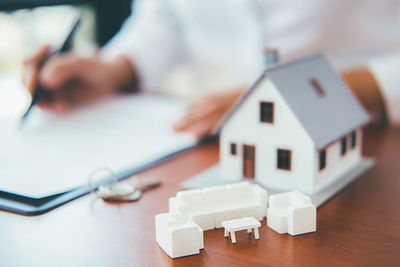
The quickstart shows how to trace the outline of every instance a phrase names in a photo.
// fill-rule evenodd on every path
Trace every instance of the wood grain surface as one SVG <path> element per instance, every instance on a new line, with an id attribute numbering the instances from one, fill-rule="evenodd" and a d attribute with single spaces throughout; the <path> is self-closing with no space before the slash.
<path id="1" fill-rule="evenodd" d="M 317 217 L 317 232 L 299 236 L 281 235 L 268 228 L 264 219 L 260 228 L 260 240 L 256 240 L 244 231 L 237 233 L 237 244 L 232 244 L 229 238 L 224 238 L 222 229 L 206 231 L 204 235 L 205 249 L 198 255 L 174 259 L 169 258 L 155 241 L 154 215 L 168 211 L 168 198 L 179 192 L 181 182 L 218 161 L 218 144 L 211 144 L 185 153 L 163 164 L 146 171 L 143 175 L 158 176 L 163 182 L 161 187 L 145 193 L 140 201 L 134 203 L 110 204 L 102 201 L 92 194 L 73 201 L 41 216 L 28 217 L 0 211 L 0 266 L 289 266 L 400 266 L 400 128 L 376 128 L 367 130 L 364 145 L 365 155 L 377 157 L 377 166 L 354 182 L 318 210 Z"/>

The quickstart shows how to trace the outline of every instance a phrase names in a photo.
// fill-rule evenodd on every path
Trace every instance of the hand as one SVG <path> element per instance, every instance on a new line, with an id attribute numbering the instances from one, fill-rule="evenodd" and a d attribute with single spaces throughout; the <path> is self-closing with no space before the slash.
<path id="1" fill-rule="evenodd" d="M 245 88 L 239 88 L 231 91 L 215 94 L 207 96 L 193 103 L 189 106 L 185 115 L 178 121 L 174 125 L 174 129 L 177 131 L 184 131 L 192 133 L 197 139 L 201 139 L 207 135 L 211 134 L 217 124 L 233 105 L 243 94 L 245 92 Z"/>
<path id="2" fill-rule="evenodd" d="M 121 87 L 133 82 L 135 75 L 133 69 L 128 60 L 121 56 L 109 62 L 103 60 L 98 52 L 86 57 L 80 56 L 73 51 L 48 59 L 40 69 L 42 62 L 47 58 L 49 51 L 49 46 L 44 46 L 32 57 L 25 61 L 26 72 L 24 80 L 29 92 L 33 92 L 35 86 L 39 81 L 49 92 L 51 97 L 38 103 L 41 108 L 46 108 L 53 109 L 59 112 L 65 112 L 73 107 L 114 93 Z"/>

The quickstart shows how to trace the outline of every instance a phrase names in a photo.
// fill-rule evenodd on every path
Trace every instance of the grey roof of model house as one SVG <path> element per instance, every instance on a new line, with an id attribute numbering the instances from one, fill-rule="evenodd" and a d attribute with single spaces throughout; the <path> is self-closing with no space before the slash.
<path id="1" fill-rule="evenodd" d="M 225 124 L 231 119 L 235 112 L 258 87 L 258 86 L 265 78 L 269 79 L 281 95 L 311 138 L 318 149 L 324 148 L 326 146 L 369 122 L 369 116 L 368 114 L 350 90 L 332 68 L 323 55 L 319 54 L 288 63 L 278 64 L 267 69 L 263 74 L 235 105 L 223 119 L 216 130 L 220 131 Z M 323 91 L 320 94 L 311 81 L 314 79 Z"/>

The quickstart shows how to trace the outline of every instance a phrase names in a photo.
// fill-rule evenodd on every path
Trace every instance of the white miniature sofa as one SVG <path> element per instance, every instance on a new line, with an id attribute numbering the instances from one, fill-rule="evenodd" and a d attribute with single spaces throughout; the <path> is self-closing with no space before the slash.
<path id="1" fill-rule="evenodd" d="M 182 213 L 165 213 L 156 215 L 155 219 L 156 227 L 156 241 L 165 252 L 172 258 L 180 257 L 195 254 L 199 254 L 200 249 L 204 249 L 203 230 L 198 225 L 193 222 L 189 221 L 187 215 Z"/>
<path id="2" fill-rule="evenodd" d="M 187 214 L 189 220 L 200 226 L 203 230 L 207 230 L 221 227 L 221 221 L 236 219 L 244 217 L 253 217 L 260 221 L 266 216 L 267 206 L 267 191 L 255 184 L 251 184 L 247 182 L 238 183 L 220 186 L 215 186 L 202 189 L 197 189 L 178 192 L 176 197 L 170 198 L 169 203 L 169 208 L 170 212 L 177 212 Z"/>
<path id="3" fill-rule="evenodd" d="M 269 206 L 267 210 L 267 225 L 280 234 L 288 233 L 291 235 L 297 235 L 316 231 L 316 207 L 311 203 L 311 199 L 307 196 L 297 191 L 277 194 L 269 196 Z"/>

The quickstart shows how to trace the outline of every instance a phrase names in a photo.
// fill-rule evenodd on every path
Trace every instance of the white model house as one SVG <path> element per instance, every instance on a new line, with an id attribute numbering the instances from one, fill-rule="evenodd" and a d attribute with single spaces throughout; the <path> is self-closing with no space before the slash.
<path id="1" fill-rule="evenodd" d="M 220 137 L 220 162 L 222 178 L 234 181 L 243 178 L 255 179 L 258 183 L 272 190 L 285 191 L 297 190 L 309 194 L 314 194 L 360 164 L 361 160 L 362 128 L 369 120 L 369 115 L 322 55 L 313 56 L 283 64 L 276 64 L 266 70 L 258 80 L 236 104 L 219 125 Z"/>

